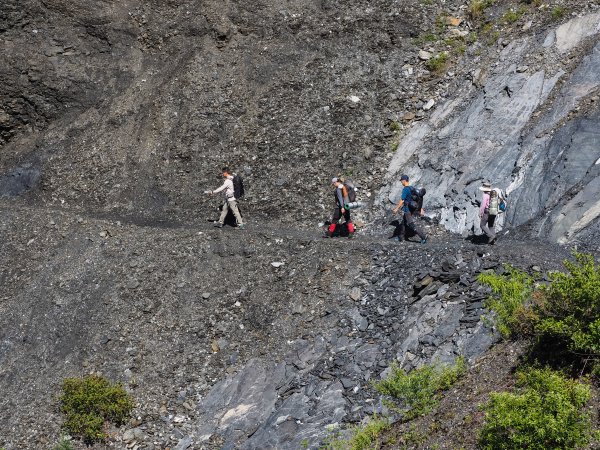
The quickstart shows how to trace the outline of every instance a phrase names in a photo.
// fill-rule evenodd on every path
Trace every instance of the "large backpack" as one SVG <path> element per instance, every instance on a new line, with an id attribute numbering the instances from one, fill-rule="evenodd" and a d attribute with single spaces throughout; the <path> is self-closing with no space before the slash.
<path id="1" fill-rule="evenodd" d="M 499 207 L 499 196 L 497 191 L 493 189 L 490 192 L 490 197 L 488 209 L 488 215 L 493 216 L 494 216 L 498 215 L 500 210 Z"/>
<path id="2" fill-rule="evenodd" d="M 505 212 L 508 206 L 507 200 L 506 197 L 507 197 L 506 193 L 502 190 L 496 187 L 495 191 L 497 192 L 499 201 L 499 205 L 498 210 L 499 208 L 499 213 L 501 213 Z"/>
<path id="3" fill-rule="evenodd" d="M 354 185 L 352 181 L 348 180 L 347 179 L 344 183 L 347 192 L 349 203 L 351 203 L 356 201 L 356 190 Z"/>
<path id="4" fill-rule="evenodd" d="M 424 196 L 426 193 L 426 188 L 416 188 L 410 185 L 410 190 L 411 194 L 410 198 L 406 200 L 408 208 L 409 208 L 410 212 L 420 211 L 423 206 Z"/>
<path id="5" fill-rule="evenodd" d="M 244 186 L 243 181 L 240 175 L 234 173 L 233 176 L 234 198 L 237 200 L 243 197 L 245 192 L 244 190 Z"/>

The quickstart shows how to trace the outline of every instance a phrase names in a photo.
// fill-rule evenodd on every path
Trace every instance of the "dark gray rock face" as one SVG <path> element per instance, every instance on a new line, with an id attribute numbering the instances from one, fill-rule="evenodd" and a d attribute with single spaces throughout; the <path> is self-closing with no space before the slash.
<path id="1" fill-rule="evenodd" d="M 444 258 L 442 262 L 426 272 L 405 269 L 391 247 L 374 253 L 372 267 L 362 272 L 358 283 L 348 289 L 349 294 L 341 305 L 339 321 L 325 336 L 291 342 L 292 351 L 279 363 L 255 359 L 248 362 L 241 371 L 217 383 L 199 403 L 194 440 L 200 446 L 212 441 L 222 442 L 223 449 L 244 448 L 294 449 L 304 447 L 315 448 L 344 422 L 356 422 L 370 414 L 382 412 L 382 400 L 370 383 L 386 375 L 392 361 L 409 370 L 427 363 L 451 364 L 461 355 L 471 362 L 498 341 L 498 335 L 483 322 L 485 291 L 474 283 L 475 275 L 485 268 L 500 268 L 498 261 L 486 259 L 481 263 L 477 254 L 459 251 L 456 257 Z M 405 258 L 418 257 L 418 252 L 408 256 L 405 250 Z"/>
<path id="2" fill-rule="evenodd" d="M 325 350 L 325 341 L 319 337 L 314 343 L 299 341 L 293 345 L 300 348 L 285 359 L 290 362 L 274 363 L 253 359 L 238 373 L 216 384 L 199 405 L 199 427 L 194 434 L 196 442 L 202 444 L 218 433 L 225 449 L 242 448 L 246 449 L 263 448 L 301 448 L 303 443 L 318 440 L 327 434 L 327 425 L 341 422 L 346 415 L 347 402 L 343 394 L 344 388 L 339 380 L 324 380 L 309 373 Z"/>
<path id="3" fill-rule="evenodd" d="M 574 19 L 542 36 L 518 39 L 497 50 L 497 63 L 486 69 L 477 69 L 473 76 L 473 84 L 462 89 L 435 112 L 428 121 L 415 125 L 401 143 L 389 168 L 391 182 L 381 193 L 382 206 L 386 207 L 397 200 L 401 186 L 397 177 L 401 171 L 413 176 L 414 183 L 428 187 L 428 207 L 437 211 L 441 223 L 452 232 L 479 232 L 477 209 L 481 180 L 490 180 L 493 185 L 504 189 L 509 194 L 509 210 L 498 219 L 500 227 L 511 228 L 528 223 L 534 234 L 559 243 L 584 242 L 600 230 L 599 150 L 600 106 L 597 89 L 600 84 L 600 44 L 597 44 L 600 15 L 596 13 Z M 570 71 L 566 73 L 563 63 L 568 51 L 570 55 L 577 55 Z"/>
<path id="4" fill-rule="evenodd" d="M 63 124 L 68 124 L 75 115 L 97 103 L 109 92 L 123 87 L 131 77 L 132 69 L 139 60 L 140 51 L 135 48 L 135 26 L 132 20 L 117 27 L 110 26 L 123 12 L 122 7 L 114 8 L 100 0 L 91 0 L 84 5 L 76 2 L 27 0 L 23 1 L 7 0 L 2 3 L 0 14 L 0 49 L 4 62 L 0 68 L 0 148 L 14 139 L 24 135 L 28 137 L 46 129 L 50 123 L 66 115 L 67 119 Z"/>
<path id="5" fill-rule="evenodd" d="M 40 171 L 33 167 L 29 166 L 23 166 L 25 167 L 20 167 L 0 177 L 0 196 L 12 197 L 16 197 L 36 187 L 40 180 L 41 176 Z"/>

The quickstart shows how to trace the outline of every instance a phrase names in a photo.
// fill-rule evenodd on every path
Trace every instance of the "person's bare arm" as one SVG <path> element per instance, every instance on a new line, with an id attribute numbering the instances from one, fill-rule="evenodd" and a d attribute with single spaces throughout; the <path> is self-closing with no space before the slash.
<path id="1" fill-rule="evenodd" d="M 399 209 L 403 206 L 404 202 L 402 199 L 398 202 L 398 203 L 396 207 L 392 210 L 394 212 L 392 213 L 397 213 Z"/>

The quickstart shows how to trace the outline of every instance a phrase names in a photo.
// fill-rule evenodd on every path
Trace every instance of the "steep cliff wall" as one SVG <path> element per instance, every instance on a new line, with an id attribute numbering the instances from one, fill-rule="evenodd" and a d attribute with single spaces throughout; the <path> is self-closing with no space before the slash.
<path id="1" fill-rule="evenodd" d="M 588 241 L 600 231 L 600 42 L 600 13 L 575 18 L 556 28 L 516 39 L 499 41 L 490 55 L 480 60 L 480 66 L 471 71 L 471 82 L 459 89 L 428 120 L 415 124 L 401 142 L 389 167 L 390 182 L 382 191 L 381 199 L 384 206 L 396 201 L 401 187 L 398 178 L 400 172 L 407 172 L 416 182 L 429 188 L 428 205 L 434 210 L 445 227 L 454 232 L 470 232 L 478 229 L 477 202 L 480 196 L 478 189 L 482 180 L 488 180 L 508 193 L 510 208 L 500 222 L 505 227 L 514 227 L 528 223 L 536 236 L 562 243 Z"/>

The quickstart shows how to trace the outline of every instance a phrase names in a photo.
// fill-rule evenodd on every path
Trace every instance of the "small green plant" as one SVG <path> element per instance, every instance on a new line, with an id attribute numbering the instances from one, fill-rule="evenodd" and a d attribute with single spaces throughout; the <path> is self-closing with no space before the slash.
<path id="1" fill-rule="evenodd" d="M 551 342 L 554 346 L 567 351 L 576 356 L 597 362 L 600 357 L 600 266 L 596 266 L 593 256 L 588 254 L 574 253 L 575 261 L 563 261 L 568 273 L 556 272 L 550 274 L 550 284 L 541 287 L 533 305 L 533 311 L 534 333 L 541 342 Z"/>
<path id="2" fill-rule="evenodd" d="M 53 450 L 74 450 L 74 448 L 71 441 L 71 437 L 69 436 L 62 436 L 59 441 L 53 448 Z"/>
<path id="3" fill-rule="evenodd" d="M 430 34 L 424 34 L 422 38 L 424 42 L 436 42 L 439 38 L 438 36 L 432 33 L 428 33 Z"/>
<path id="4" fill-rule="evenodd" d="M 460 55 L 464 55 L 466 51 L 466 46 L 464 45 L 460 45 L 454 48 L 455 52 Z"/>
<path id="5" fill-rule="evenodd" d="M 553 20 L 558 20 L 564 17 L 566 13 L 566 9 L 563 7 L 559 6 L 555 6 L 551 11 L 551 16 Z"/>
<path id="6" fill-rule="evenodd" d="M 401 438 L 400 443 L 406 446 L 415 446 L 419 447 L 427 441 L 427 435 L 425 431 L 419 431 L 415 425 L 411 425 L 409 429 L 402 434 Z"/>
<path id="7" fill-rule="evenodd" d="M 494 24 L 491 22 L 487 22 L 481 29 L 481 33 L 484 35 L 488 35 L 492 33 L 493 32 Z"/>
<path id="8" fill-rule="evenodd" d="M 445 39 L 444 42 L 450 49 L 453 55 L 462 55 L 466 52 L 466 48 L 465 41 L 466 43 L 466 38 L 462 36 L 458 37 L 454 37 Z"/>
<path id="9" fill-rule="evenodd" d="M 479 435 L 479 445 L 486 450 L 525 449 L 536 450 L 561 449 L 574 449 L 586 445 L 593 437 L 590 414 L 583 410 L 591 395 L 589 386 L 566 378 L 558 372 L 546 369 L 527 369 L 517 374 L 517 391 L 513 393 L 505 392 L 492 394 L 488 403 L 484 405 L 485 421 Z"/>
<path id="10" fill-rule="evenodd" d="M 491 46 L 495 44 L 498 40 L 500 36 L 500 31 L 494 28 L 497 26 L 491 22 L 489 22 L 482 26 L 480 33 L 482 40 L 486 45 Z"/>
<path id="11" fill-rule="evenodd" d="M 472 20 L 476 20 L 482 18 L 484 11 L 489 7 L 493 5 L 493 0 L 471 0 L 467 9 L 467 14 Z"/>
<path id="12" fill-rule="evenodd" d="M 497 42 L 500 37 L 500 31 L 498 30 L 496 30 L 494 31 L 488 35 L 487 40 L 487 42 L 486 42 L 488 46 L 493 46 Z"/>
<path id="13" fill-rule="evenodd" d="M 501 20 L 505 22 L 506 23 L 511 24 L 519 20 L 523 15 L 526 11 L 524 8 L 520 8 L 517 10 L 515 10 L 511 8 L 507 11 L 503 15 Z"/>
<path id="14" fill-rule="evenodd" d="M 104 425 L 107 420 L 119 425 L 125 422 L 134 406 L 133 401 L 120 384 L 113 384 L 104 378 L 96 375 L 91 375 L 83 378 L 69 378 L 64 380 L 62 388 L 63 392 L 60 398 L 61 410 L 66 416 L 64 427 L 70 434 L 82 436 L 87 443 L 105 439 Z"/>
<path id="15" fill-rule="evenodd" d="M 396 132 L 400 130 L 401 128 L 400 124 L 396 121 L 392 121 L 389 126 L 390 130 L 394 132 Z"/>
<path id="16" fill-rule="evenodd" d="M 433 1 L 431 0 L 420 0 L 420 3 L 423 5 L 432 5 L 433 3 Z"/>
<path id="17" fill-rule="evenodd" d="M 322 449 L 331 450 L 377 450 L 381 448 L 381 434 L 386 430 L 390 428 L 390 424 L 388 420 L 384 418 L 380 418 L 373 416 L 364 424 L 354 426 L 351 430 L 351 435 L 348 439 L 334 438 L 325 443 Z"/>
<path id="18" fill-rule="evenodd" d="M 398 149 L 399 143 L 400 142 L 396 141 L 391 144 L 391 148 L 392 152 L 394 152 Z"/>
<path id="19" fill-rule="evenodd" d="M 486 301 L 484 306 L 495 313 L 494 322 L 503 337 L 507 338 L 517 336 L 523 334 L 523 321 L 527 311 L 526 302 L 530 298 L 533 291 L 535 279 L 524 272 L 516 269 L 508 265 L 504 265 L 506 274 L 498 275 L 492 271 L 479 274 L 478 279 L 479 283 L 489 286 L 492 290 L 492 294 Z"/>
<path id="20" fill-rule="evenodd" d="M 459 358 L 453 366 L 426 365 L 407 373 L 395 364 L 391 365 L 391 372 L 387 378 L 374 384 L 375 389 L 381 393 L 399 401 L 403 407 L 405 418 L 410 419 L 426 414 L 434 408 L 438 403 L 443 391 L 450 388 L 466 370 L 464 359 Z"/>
<path id="21" fill-rule="evenodd" d="M 445 14 L 441 14 L 436 17 L 435 22 L 438 32 L 443 33 L 446 29 L 446 16 Z"/>
<path id="22" fill-rule="evenodd" d="M 466 40 L 467 44 L 472 44 L 478 41 L 478 34 L 475 32 L 471 32 L 467 35 Z"/>
<path id="23" fill-rule="evenodd" d="M 417 38 L 414 39 L 413 44 L 417 46 L 422 46 L 429 43 L 437 42 L 440 38 L 439 36 L 433 33 L 427 33 L 421 35 Z"/>
<path id="24" fill-rule="evenodd" d="M 438 73 L 444 70 L 447 64 L 448 60 L 448 52 L 443 52 L 434 56 L 426 62 L 426 66 L 429 71 Z"/>
<path id="25" fill-rule="evenodd" d="M 345 179 L 347 178 L 351 178 L 352 177 L 354 173 L 354 169 L 352 168 L 347 168 L 342 172 L 341 177 Z"/>

